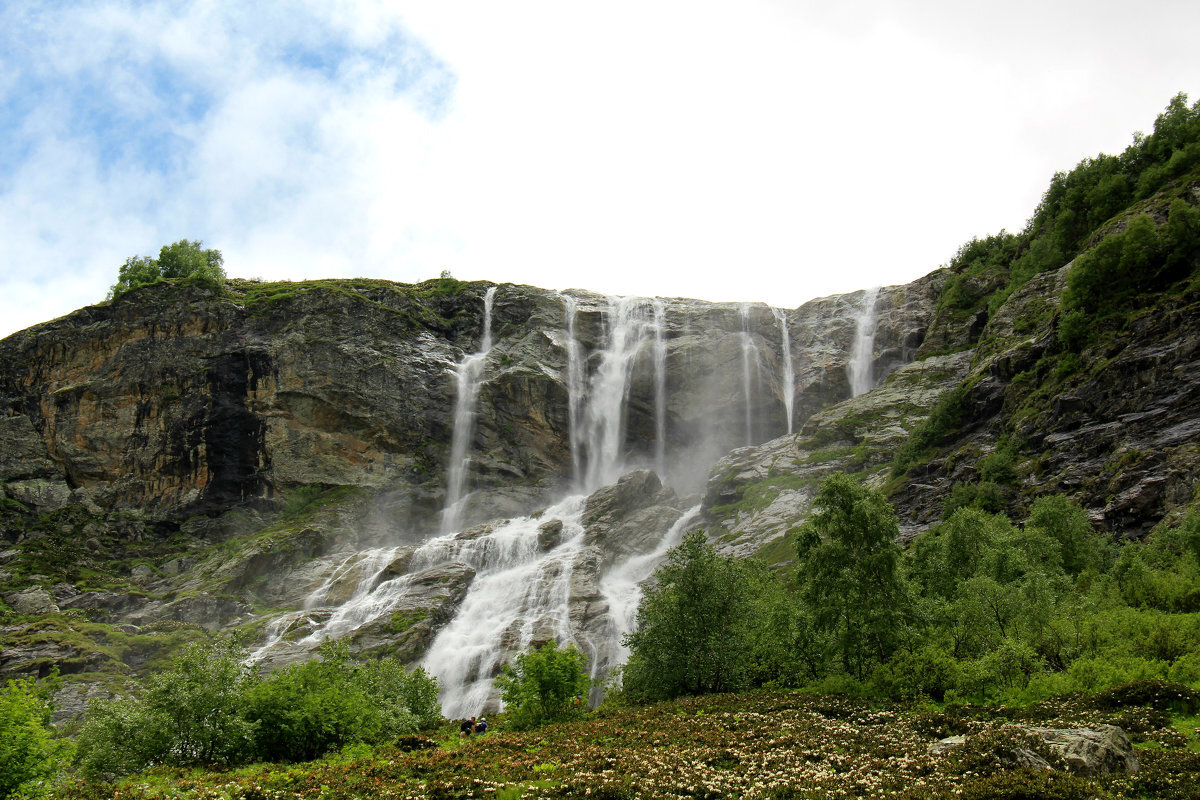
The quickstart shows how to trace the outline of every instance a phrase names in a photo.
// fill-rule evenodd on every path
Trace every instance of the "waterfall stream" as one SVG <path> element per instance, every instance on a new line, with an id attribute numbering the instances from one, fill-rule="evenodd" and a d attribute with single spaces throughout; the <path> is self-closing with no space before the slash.
<path id="1" fill-rule="evenodd" d="M 621 637 L 633 630 L 644 583 L 701 512 L 699 504 L 682 514 L 673 525 L 644 539 L 638 552 L 600 569 L 598 543 L 588 541 L 582 518 L 588 494 L 616 482 L 630 466 L 651 461 L 662 478 L 670 467 L 667 434 L 669 391 L 667 376 L 669 303 L 658 298 L 612 297 L 599 301 L 559 292 L 563 313 L 560 343 L 564 350 L 572 494 L 536 515 L 500 520 L 462 532 L 462 506 L 467 499 L 478 398 L 493 341 L 492 314 L 495 287 L 485 294 L 482 338 L 478 351 L 464 356 L 455 369 L 456 394 L 445 503 L 438 534 L 415 546 L 373 548 L 347 555 L 340 563 L 332 562 L 324 581 L 308 595 L 302 610 L 281 615 L 267 626 L 265 641 L 251 660 L 265 659 L 275 647 L 285 656 L 309 650 L 325 639 L 350 635 L 372 622 L 375 630 L 395 610 L 429 602 L 429 580 L 440 581 L 442 569 L 473 571 L 454 610 L 427 649 L 421 663 L 442 682 L 443 713 L 452 717 L 474 714 L 496 702 L 493 678 L 510 655 L 552 638 L 564 644 L 574 640 L 589 653 L 594 676 L 625 661 L 628 654 Z M 751 304 L 739 306 L 740 328 L 725 332 L 740 336 L 741 410 L 735 393 L 728 411 L 744 410 L 745 444 L 757 442 L 755 406 L 763 387 L 760 343 L 768 340 L 755 330 Z M 627 452 L 626 421 L 635 376 L 639 387 L 653 386 L 653 450 L 648 441 L 635 458 Z M 795 384 L 787 315 L 771 308 L 779 326 L 781 374 L 779 378 L 788 432 L 792 432 Z M 584 349 L 578 329 L 582 304 L 599 316 L 601 331 L 590 354 Z M 581 580 L 591 585 L 578 601 L 593 609 L 586 624 L 571 619 L 572 595 Z M 561 531 L 549 537 L 542 528 L 552 519 L 561 522 Z M 723 386 L 739 386 L 737 374 L 722 376 Z M 693 322 L 686 317 L 676 322 L 685 337 Z M 576 575 L 578 564 L 591 564 L 585 578 Z M 860 339 L 873 326 L 859 323 Z"/>
<path id="2" fill-rule="evenodd" d="M 665 306 L 662 300 L 655 298 L 653 302 L 655 409 L 655 469 L 660 478 L 665 478 L 666 472 L 666 407 L 667 397 L 666 374 L 666 346 L 665 339 L 666 317 Z"/>
<path id="3" fill-rule="evenodd" d="M 589 379 L 583 405 L 583 441 L 587 461 L 584 488 L 589 491 L 616 481 L 624 471 L 625 457 L 624 449 L 625 415 L 634 363 L 652 325 L 640 297 L 610 298 L 607 319 L 607 337 L 596 371 Z"/>
<path id="4" fill-rule="evenodd" d="M 580 428 L 582 420 L 582 404 L 585 390 L 584 363 L 583 349 L 577 338 L 576 327 L 578 308 L 576 300 L 569 295 L 560 294 L 564 304 L 564 313 L 566 333 L 568 404 L 569 424 L 569 444 L 572 461 L 572 480 L 576 489 L 582 489 L 582 445 Z"/>
<path id="5" fill-rule="evenodd" d="M 545 510 L 539 517 L 523 517 L 505 521 L 491 532 L 465 543 L 442 538 L 422 547 L 470 564 L 477 573 L 455 617 L 438 635 L 423 661 L 428 670 L 441 680 L 443 712 L 449 718 L 477 713 L 492 698 L 492 680 L 506 653 L 524 650 L 533 642 L 554 639 L 564 644 L 572 640 L 573 634 L 568 609 L 573 563 L 583 540 L 582 515 L 585 497 L 577 494 Z M 546 519 L 560 519 L 563 525 L 560 543 L 543 553 L 538 547 L 539 525 Z"/>
<path id="6" fill-rule="evenodd" d="M 745 411 L 745 446 L 754 445 L 753 390 L 751 374 L 753 368 L 756 378 L 759 365 L 759 354 L 750 329 L 750 304 L 743 304 L 740 308 L 740 315 L 742 327 L 742 342 L 743 392 Z"/>
<path id="7" fill-rule="evenodd" d="M 483 336 L 479 351 L 465 357 L 459 364 L 455 373 L 457 392 L 447 482 L 445 506 L 442 516 L 441 529 L 444 533 L 456 530 L 461 516 L 463 496 L 470 466 L 470 447 L 475 429 L 476 403 L 483 376 L 485 363 L 492 346 L 491 318 L 496 287 L 488 287 L 484 301 Z"/>
<path id="8" fill-rule="evenodd" d="M 865 292 L 856 320 L 856 333 L 848 367 L 853 398 L 870 391 L 874 387 L 873 370 L 875 328 L 877 319 L 876 306 L 879 289 L 875 287 Z"/>
<path id="9" fill-rule="evenodd" d="M 779 323 L 782 355 L 781 386 L 786 418 L 786 428 L 789 435 L 793 433 L 794 417 L 795 385 L 795 375 L 791 357 L 790 336 L 786 314 L 782 309 L 772 308 L 773 313 Z"/>

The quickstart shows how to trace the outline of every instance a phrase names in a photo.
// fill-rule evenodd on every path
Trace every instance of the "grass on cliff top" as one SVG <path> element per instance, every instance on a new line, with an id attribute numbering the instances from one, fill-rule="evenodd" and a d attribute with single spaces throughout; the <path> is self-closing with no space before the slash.
<path id="1" fill-rule="evenodd" d="M 262 311 L 281 303 L 287 303 L 309 292 L 323 292 L 341 295 L 354 301 L 364 303 L 389 312 L 398 313 L 414 323 L 427 323 L 433 320 L 434 312 L 427 308 L 423 301 L 456 295 L 483 284 L 474 284 L 450 278 L 434 279 L 415 284 L 408 284 L 378 279 L 356 278 L 266 282 L 234 278 L 226 281 L 226 293 L 236 301 L 252 311 Z"/>
<path id="2" fill-rule="evenodd" d="M 458 740 L 453 723 L 442 728 L 435 738 L 412 738 L 388 747 L 355 746 L 321 761 L 286 766 L 262 764 L 228 772 L 157 769 L 114 786 L 75 784 L 60 786 L 54 796 L 75 800 L 176 798 L 180 800 L 273 798 L 339 800 L 354 798 L 644 798 L 652 800 L 687 798 L 767 800 L 845 798 L 1168 798 L 1180 800 L 1200 798 L 1194 718 L 1184 718 L 1174 728 L 1168 715 L 1141 708 L 1101 711 L 1084 697 L 1054 701 L 1025 709 L 882 707 L 852 698 L 779 691 L 761 691 L 747 694 L 706 696 L 633 709 L 599 712 L 587 720 L 523 732 L 505 731 L 503 717 L 493 719 L 494 731 L 473 740 Z M 1141 764 L 1138 774 L 1089 780 L 1062 772 L 1036 772 L 998 768 L 987 750 L 931 757 L 927 747 L 948 735 L 999 730 L 1011 720 L 1055 727 L 1079 727 L 1120 721 L 1133 731 Z"/>

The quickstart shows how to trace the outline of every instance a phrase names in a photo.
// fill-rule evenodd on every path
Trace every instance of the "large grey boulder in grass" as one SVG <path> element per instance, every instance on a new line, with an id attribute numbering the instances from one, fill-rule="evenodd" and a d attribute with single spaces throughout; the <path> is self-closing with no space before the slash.
<path id="1" fill-rule="evenodd" d="M 1012 730 L 1040 738 L 1057 764 L 1072 773 L 1087 777 L 1111 774 L 1135 774 L 1138 769 L 1138 761 L 1131 742 L 1122 729 L 1111 725 L 1099 725 L 1092 728 L 1065 729 L 1023 726 L 1006 726 L 1004 730 Z M 1028 747 L 1017 747 L 1003 754 L 1010 766 L 1040 769 L 1054 769 L 1055 765 Z M 930 755 L 945 754 L 967 743 L 970 737 L 960 735 L 944 739 L 929 746 Z"/>
<path id="2" fill-rule="evenodd" d="M 1064 760 L 1070 772 L 1089 777 L 1110 774 L 1132 774 L 1138 771 L 1138 761 L 1131 742 L 1120 726 L 1100 725 L 1093 728 L 1079 729 L 1029 728 L 1028 730 L 1042 738 L 1054 753 Z"/>

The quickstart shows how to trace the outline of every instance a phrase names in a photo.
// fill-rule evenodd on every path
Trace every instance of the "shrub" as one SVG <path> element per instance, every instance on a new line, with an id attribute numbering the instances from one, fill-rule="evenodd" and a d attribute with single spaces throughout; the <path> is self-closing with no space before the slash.
<path id="1" fill-rule="evenodd" d="M 1114 709 L 1126 706 L 1143 706 L 1162 711 L 1190 715 L 1200 711 L 1200 692 L 1180 683 L 1160 680 L 1137 680 L 1099 692 L 1093 699 L 1098 708 L 1107 709 Z"/>
<path id="2" fill-rule="evenodd" d="M 177 766 L 200 765 L 226 766 L 244 760 L 252 753 L 255 725 L 244 717 L 244 698 L 256 679 L 243 662 L 244 652 L 229 641 L 190 645 L 162 672 L 150 678 L 141 698 L 92 703 L 79 738 L 76 762 L 83 774 L 96 777 L 113 776 L 142 769 L 153 762 Z"/>
<path id="3" fill-rule="evenodd" d="M 215 249 L 202 249 L 203 242 L 184 239 L 161 248 L 158 259 L 133 255 L 120 267 L 117 281 L 110 289 L 109 298 L 114 300 L 131 290 L 168 279 L 180 280 L 186 283 L 217 290 L 223 287 L 226 277 L 222 266 L 223 257 L 220 251 Z"/>
<path id="4" fill-rule="evenodd" d="M 581 717 L 586 709 L 584 701 L 590 689 L 586 657 L 572 644 L 560 649 L 553 639 L 538 649 L 532 649 L 518 655 L 513 665 L 505 665 L 496 681 L 509 715 L 510 724 L 516 729 L 527 729 L 548 723 Z"/>
<path id="5" fill-rule="evenodd" d="M 319 649 L 320 659 L 290 665 L 270 676 L 254 687 L 247 698 L 248 716 L 258 725 L 257 746 L 259 758 L 276 761 L 299 761 L 310 760 L 350 744 L 377 742 L 413 733 L 418 729 L 418 718 L 406 705 L 410 678 L 397 663 L 388 661 L 358 664 L 350 660 L 347 644 L 340 641 L 326 641 Z M 412 681 L 422 685 L 416 691 L 420 695 L 427 693 L 429 680 L 423 672 Z"/>
<path id="6" fill-rule="evenodd" d="M 1005 771 L 968 781 L 957 796 L 963 800 L 1092 800 L 1099 795 L 1099 788 L 1092 782 L 1067 773 L 1034 769 L 1024 767 L 1019 769 Z"/>
<path id="7" fill-rule="evenodd" d="M 36 795 L 39 789 L 33 784 L 51 777 L 57 772 L 70 744 L 54 738 L 49 727 L 51 712 L 50 692 L 56 684 L 54 680 L 39 684 L 31 678 L 9 680 L 0 692 L 0 799 L 20 791 L 26 797 Z"/>

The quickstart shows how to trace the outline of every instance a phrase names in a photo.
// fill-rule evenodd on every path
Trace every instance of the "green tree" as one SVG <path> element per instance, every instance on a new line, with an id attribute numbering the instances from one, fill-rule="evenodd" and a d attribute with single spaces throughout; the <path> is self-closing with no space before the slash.
<path id="1" fill-rule="evenodd" d="M 1099 570 L 1107 569 L 1111 564 L 1108 547 L 1103 537 L 1095 530 L 1083 509 L 1076 503 L 1061 495 L 1049 495 L 1035 499 L 1026 528 L 1039 531 L 1055 542 L 1059 562 L 1070 576 L 1077 575 L 1090 567 Z"/>
<path id="2" fill-rule="evenodd" d="M 258 725 L 257 745 L 259 758 L 275 761 L 309 761 L 347 744 L 378 742 L 418 729 L 418 719 L 403 705 L 401 679 L 394 670 L 359 664 L 351 660 L 347 645 L 341 641 L 326 641 L 319 649 L 319 659 L 290 665 L 274 673 L 253 688 L 246 701 L 248 717 Z"/>
<path id="3" fill-rule="evenodd" d="M 223 267 L 223 257 L 220 251 L 215 249 L 203 249 L 203 241 L 183 239 L 161 248 L 158 259 L 136 256 L 128 258 L 119 270 L 117 282 L 110 288 L 109 299 L 115 300 L 130 290 L 169 279 L 213 289 L 221 289 L 226 277 Z"/>
<path id="4" fill-rule="evenodd" d="M 529 729 L 543 724 L 571 719 L 581 716 L 586 708 L 585 703 L 591 684 L 588 676 L 586 656 L 571 643 L 561 649 L 553 639 L 538 649 L 532 649 L 518 655 L 513 664 L 504 666 L 496 681 L 513 727 L 519 729 Z"/>
<path id="5" fill-rule="evenodd" d="M 832 647 L 844 670 L 858 680 L 864 679 L 875 665 L 884 662 L 899 647 L 910 621 L 912 606 L 901 566 L 902 551 L 898 542 L 899 530 L 895 511 L 879 493 L 864 487 L 845 474 L 834 474 L 823 481 L 813 502 L 813 516 L 801 527 L 796 543 L 802 601 L 812 612 L 815 625 L 830 636 Z"/>
<path id="6" fill-rule="evenodd" d="M 625 638 L 631 654 L 623 673 L 624 689 L 631 699 L 640 702 L 735 690 L 744 687 L 750 649 L 746 641 L 752 606 L 744 565 L 735 558 L 720 556 L 706 541 L 703 531 L 688 533 L 655 573 L 655 585 L 646 591 L 638 610 L 636 630 Z"/>
<path id="7" fill-rule="evenodd" d="M 110 776 L 140 770 L 153 762 L 175 765 L 229 765 L 245 759 L 253 750 L 255 725 L 245 718 L 245 696 L 258 679 L 244 663 L 244 652 L 230 641 L 190 645 L 162 672 L 150 677 L 140 698 L 116 700 L 92 705 L 79 738 L 76 763 L 85 775 Z"/>
<path id="8" fill-rule="evenodd" d="M 31 678 L 9 680 L 0 692 L 0 798 L 6 798 L 20 790 L 25 798 L 42 794 L 34 784 L 54 777 L 69 748 L 69 743 L 55 738 L 50 730 L 51 710 L 50 693 L 57 682 L 53 680 L 39 684 Z"/>

